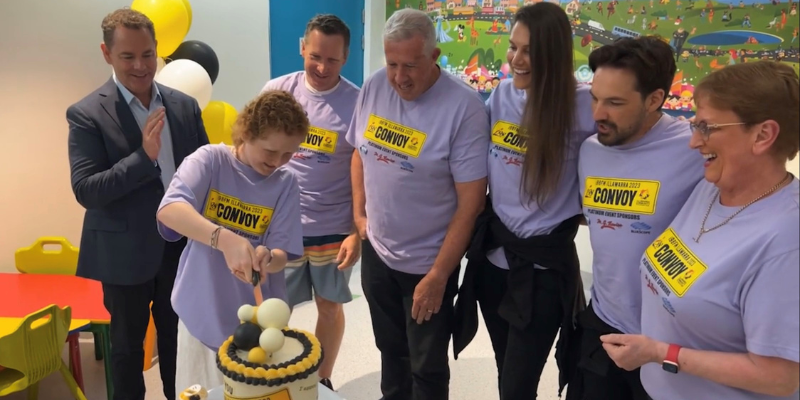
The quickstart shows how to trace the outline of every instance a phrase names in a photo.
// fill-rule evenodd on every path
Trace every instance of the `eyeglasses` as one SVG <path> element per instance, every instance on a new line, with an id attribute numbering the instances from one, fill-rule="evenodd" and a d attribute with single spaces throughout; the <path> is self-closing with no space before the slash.
<path id="1" fill-rule="evenodd" d="M 712 132 L 719 129 L 723 127 L 730 126 L 745 125 L 745 122 L 732 123 L 712 124 L 708 124 L 703 121 L 698 123 L 692 122 L 690 124 L 691 129 L 700 133 L 704 140 L 708 140 L 711 133 Z"/>

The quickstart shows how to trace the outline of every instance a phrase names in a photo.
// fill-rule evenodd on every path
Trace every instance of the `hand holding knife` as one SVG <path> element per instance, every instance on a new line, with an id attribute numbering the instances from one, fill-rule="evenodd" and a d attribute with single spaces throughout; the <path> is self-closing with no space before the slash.
<path id="1" fill-rule="evenodd" d="M 253 269 L 251 282 L 254 287 L 254 296 L 256 300 L 256 306 L 260 305 L 263 301 L 263 296 L 260 285 L 261 281 L 261 272 L 264 271 L 271 260 L 272 256 L 271 251 L 264 246 L 258 246 L 256 249 L 256 255 L 258 270 Z"/>

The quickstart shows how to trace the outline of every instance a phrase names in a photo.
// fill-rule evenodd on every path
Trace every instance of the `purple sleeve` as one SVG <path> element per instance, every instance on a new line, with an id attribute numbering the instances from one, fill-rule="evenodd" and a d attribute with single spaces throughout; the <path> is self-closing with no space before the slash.
<path id="1" fill-rule="evenodd" d="M 449 161 L 450 169 L 456 183 L 464 183 L 487 177 L 487 162 L 490 137 L 490 130 L 489 119 L 484 106 L 478 107 L 470 106 L 467 110 L 467 116 L 461 123 L 453 141 Z"/>
<path id="2" fill-rule="evenodd" d="M 800 363 L 800 321 L 797 317 L 800 313 L 800 292 L 797 285 L 800 280 L 800 250 L 795 249 L 766 261 L 750 280 L 746 282 L 741 295 L 741 309 L 748 351 L 761 356 L 776 357 Z"/>
<path id="3" fill-rule="evenodd" d="M 182 202 L 190 204 L 193 208 L 199 212 L 203 206 L 210 187 L 211 179 L 214 169 L 214 159 L 209 147 L 211 145 L 205 145 L 184 159 L 177 170 L 159 206 L 159 211 L 167 205 L 176 202 Z M 157 228 L 164 240 L 172 242 L 180 240 L 182 236 L 159 221 L 157 221 Z"/>
<path id="4" fill-rule="evenodd" d="M 346 141 L 350 144 L 350 146 L 355 148 L 357 145 L 357 140 L 358 134 L 357 134 L 360 117 L 362 110 L 364 102 L 364 97 L 366 94 L 366 84 L 359 92 L 348 129 L 345 136 Z"/>
<path id="5" fill-rule="evenodd" d="M 579 144 L 581 143 L 596 133 L 596 124 L 594 118 L 594 114 L 592 105 L 593 101 L 591 94 L 586 86 L 578 89 L 576 95 L 575 104 L 576 124 L 573 130 L 573 137 Z"/>
<path id="6" fill-rule="evenodd" d="M 264 242 L 265 246 L 270 249 L 280 249 L 286 252 L 289 260 L 293 260 L 301 257 L 304 253 L 302 224 L 301 219 L 300 206 L 299 185 L 294 175 L 287 170 L 286 175 L 282 183 L 285 187 L 284 192 L 279 199 L 276 205 L 272 220 Z"/>

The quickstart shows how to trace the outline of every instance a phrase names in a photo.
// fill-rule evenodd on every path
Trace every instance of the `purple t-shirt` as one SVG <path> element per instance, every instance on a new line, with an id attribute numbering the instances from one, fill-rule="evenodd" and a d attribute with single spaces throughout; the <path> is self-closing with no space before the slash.
<path id="1" fill-rule="evenodd" d="M 579 172 L 584 214 L 588 225 L 593 256 L 592 306 L 598 317 L 609 325 L 625 333 L 640 334 L 641 296 L 638 268 L 644 250 L 672 221 L 704 174 L 703 157 L 688 146 L 692 131 L 688 121 L 680 121 L 668 115 L 662 115 L 661 119 L 640 139 L 632 143 L 611 147 L 601 144 L 595 135 L 585 141 L 580 150 Z"/>
<path id="2" fill-rule="evenodd" d="M 284 90 L 292 94 L 303 107 L 307 114 L 311 125 L 310 131 L 306 140 L 287 165 L 296 175 L 300 189 L 300 202 L 304 236 L 308 237 L 350 233 L 353 227 L 352 202 L 352 187 L 350 179 L 350 167 L 353 148 L 345 138 L 352 116 L 359 91 L 357 86 L 343 78 L 335 89 L 328 94 L 312 93 L 305 84 L 305 73 L 301 71 L 282 76 L 269 81 L 262 90 Z"/>
<path id="3" fill-rule="evenodd" d="M 388 82 L 386 70 L 382 68 L 371 76 L 362 87 L 347 139 L 359 152 L 363 163 L 368 237 L 379 256 L 392 269 L 413 274 L 425 274 L 430 270 L 440 250 L 449 224 L 457 208 L 456 183 L 475 181 L 487 177 L 486 154 L 489 126 L 487 114 L 479 94 L 451 74 L 443 71 L 432 87 L 414 101 L 407 101 L 400 98 Z"/>
<path id="4" fill-rule="evenodd" d="M 566 219 L 581 213 L 581 203 L 577 194 L 579 187 L 577 170 L 578 156 L 581 143 L 596 131 L 592 113 L 589 86 L 581 85 L 576 88 L 576 122 L 568 144 L 568 149 L 561 178 L 556 190 L 544 205 L 540 206 L 536 201 L 528 201 L 524 192 L 520 190 L 524 155 L 527 148 L 525 138 L 518 133 L 526 100 L 526 91 L 515 88 L 510 80 L 504 80 L 492 92 L 486 104 L 491 120 L 491 141 L 488 152 L 489 193 L 491 197 L 493 208 L 498 217 L 509 230 L 521 238 L 548 234 Z M 505 269 L 509 268 L 502 247 L 490 251 L 486 256 L 495 266 Z"/>
<path id="5" fill-rule="evenodd" d="M 750 206 L 721 227 L 703 235 L 698 244 L 695 240 L 710 204 L 714 201 L 705 225 L 706 229 L 717 226 L 736 212 L 741 207 L 724 207 L 714 200 L 718 189 L 706 180 L 700 182 L 667 230 L 649 245 L 641 258 L 642 312 L 642 333 L 657 340 L 699 350 L 736 353 L 750 353 L 800 362 L 800 267 L 800 185 L 795 178 L 789 185 Z M 641 381 L 653 400 L 694 399 L 756 400 L 773 400 L 778 398 L 744 391 L 712 382 L 686 373 L 671 374 L 662 370 L 660 364 L 647 364 L 641 368 Z M 798 392 L 780 399 L 799 399 Z"/>
<path id="6" fill-rule="evenodd" d="M 284 168 L 279 168 L 269 176 L 264 176 L 237 160 L 229 147 L 224 144 L 204 145 L 184 160 L 174 176 L 159 208 L 174 202 L 186 202 L 207 219 L 248 239 L 254 247 L 263 245 L 270 249 L 283 249 L 291 260 L 303 255 L 302 227 L 300 219 L 298 186 L 294 174 Z M 237 279 L 229 270 L 222 252 L 190 239 L 181 256 L 171 299 L 174 310 L 192 335 L 210 348 L 216 349 L 232 334 L 240 322 L 236 313 L 242 304 L 255 304 L 252 286 Z M 262 288 L 265 299 L 275 297 L 286 300 L 286 288 L 284 272 L 268 275 Z M 178 241 L 182 236 L 159 222 L 158 230 L 166 241 Z"/>

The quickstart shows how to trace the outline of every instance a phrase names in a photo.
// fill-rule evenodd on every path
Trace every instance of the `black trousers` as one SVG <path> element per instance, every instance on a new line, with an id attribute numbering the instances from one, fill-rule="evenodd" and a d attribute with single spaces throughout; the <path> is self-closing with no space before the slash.
<path id="1" fill-rule="evenodd" d="M 447 400 L 449 396 L 449 384 L 450 376 L 448 352 L 453 320 L 453 301 L 457 291 L 458 271 L 454 272 L 448 281 L 439 313 L 433 315 L 430 320 L 419 324 L 411 317 L 414 290 L 424 275 L 408 274 L 390 269 L 379 257 L 369 241 L 365 240 L 362 247 L 362 287 L 369 307 L 376 344 L 381 353 L 382 366 L 381 375 L 381 389 L 384 400 Z"/>
<path id="2" fill-rule="evenodd" d="M 152 312 L 157 334 L 157 342 L 160 373 L 163 385 L 163 391 L 167 400 L 176 400 L 175 386 L 178 318 L 172 307 L 170 299 L 177 271 L 178 262 L 185 243 L 183 240 L 175 243 L 166 243 L 161 267 L 155 278 L 141 284 L 133 285 L 117 285 L 103 284 L 104 304 L 111 317 L 110 331 L 112 380 L 114 387 L 114 400 L 143 400 L 145 396 L 145 386 L 143 376 L 144 350 L 143 345 L 150 316 L 150 305 L 152 301 Z"/>
<path id="3" fill-rule="evenodd" d="M 563 312 L 561 303 L 560 280 L 558 273 L 550 270 L 536 270 L 534 281 L 533 316 L 529 325 L 522 329 L 511 325 L 498 314 L 498 308 L 508 288 L 507 276 L 508 271 L 497 267 L 484 259 L 477 274 L 477 295 L 482 315 L 491 339 L 498 371 L 500 400 L 536 399 L 538 387 L 542 371 L 549 355 L 562 321 Z M 514 351 L 506 351 L 509 347 Z"/>
<path id="4" fill-rule="evenodd" d="M 577 374 L 572 383 L 568 386 L 566 400 L 603 400 L 607 399 L 624 400 L 651 400 L 640 382 L 640 370 L 628 371 L 618 367 L 603 348 L 600 339 L 602 335 L 622 332 L 608 325 L 597 316 L 590 304 L 578 317 L 578 322 L 581 333 L 580 359 Z"/>

